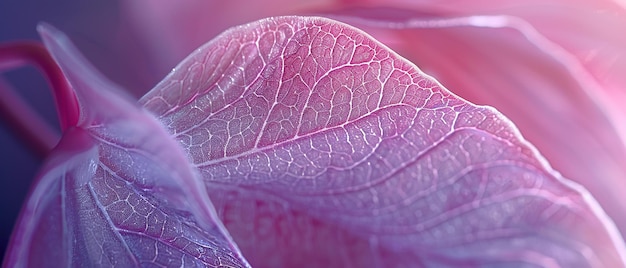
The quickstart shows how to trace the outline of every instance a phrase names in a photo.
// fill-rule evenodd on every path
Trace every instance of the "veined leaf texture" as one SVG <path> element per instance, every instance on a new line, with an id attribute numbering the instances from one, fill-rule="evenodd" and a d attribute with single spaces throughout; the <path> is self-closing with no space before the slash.
<path id="1" fill-rule="evenodd" d="M 62 264 L 69 266 L 114 266 L 305 267 L 368 267 L 473 266 L 612 267 L 624 265 L 624 245 L 614 225 L 587 191 L 554 172 L 534 148 L 523 139 L 513 124 L 494 109 L 472 105 L 449 92 L 439 83 L 365 33 L 346 24 L 319 17 L 275 17 L 232 28 L 192 53 L 136 105 L 89 65 L 62 34 L 47 26 L 42 27 L 42 37 L 76 92 L 82 110 L 78 125 L 68 131 L 43 170 L 22 215 L 5 265 L 40 266 Z"/>

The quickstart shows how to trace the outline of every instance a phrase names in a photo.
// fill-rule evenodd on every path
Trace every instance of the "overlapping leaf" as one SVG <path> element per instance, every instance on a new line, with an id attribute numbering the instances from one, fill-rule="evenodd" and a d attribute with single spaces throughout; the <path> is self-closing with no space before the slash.
<path id="1" fill-rule="evenodd" d="M 192 267 L 243 267 L 247 265 L 214 212 L 212 205 L 194 169 L 190 166 L 184 153 L 160 124 L 148 113 L 122 96 L 116 87 L 96 72 L 77 52 L 63 35 L 48 26 L 41 26 L 40 31 L 48 49 L 59 64 L 78 97 L 80 105 L 80 118 L 78 124 L 64 133 L 63 139 L 51 155 L 23 211 L 12 239 L 12 244 L 3 264 L 8 267 L 129 267 L 135 266 Z"/>
<path id="2" fill-rule="evenodd" d="M 200 170 L 219 215 L 251 264 L 261 267 L 296 266 L 364 266 L 399 267 L 419 265 L 474 265 L 605 266 L 624 265 L 623 245 L 612 223 L 585 190 L 561 177 L 523 140 L 510 122 L 493 109 L 471 105 L 453 95 L 415 67 L 360 31 L 343 24 L 320 18 L 285 17 L 264 20 L 230 30 L 196 51 L 140 101 L 162 121 L 187 152 L 193 164 Z"/>

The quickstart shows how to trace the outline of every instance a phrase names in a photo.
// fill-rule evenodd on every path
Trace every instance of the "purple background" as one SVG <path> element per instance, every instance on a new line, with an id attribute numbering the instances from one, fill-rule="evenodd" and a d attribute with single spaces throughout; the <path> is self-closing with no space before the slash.
<path id="1" fill-rule="evenodd" d="M 37 23 L 43 21 L 47 22 L 67 33 L 77 44 L 80 49 L 88 54 L 88 58 L 93 58 L 103 51 L 111 50 L 111 46 L 107 42 L 107 34 L 114 34 L 109 29 L 115 29 L 119 24 L 119 13 L 115 1 L 102 1 L 104 2 L 62 0 L 58 1 L 24 0 L 2 0 L 0 4 L 0 42 L 23 40 L 40 40 L 36 31 Z M 2 247 L 3 257 L 15 221 L 33 178 L 36 174 L 43 160 L 24 146 L 24 141 L 19 139 L 1 119 L 0 124 L 0 176 L 1 180 L 0 193 L 0 243 Z M 1 74 L 47 121 L 58 128 L 55 109 L 53 105 L 51 95 L 43 76 L 35 68 L 22 68 Z M 99 69 L 107 69 L 106 64 L 96 64 Z M 113 68 L 109 68 L 109 74 Z M 123 68 L 118 72 L 124 72 Z"/>

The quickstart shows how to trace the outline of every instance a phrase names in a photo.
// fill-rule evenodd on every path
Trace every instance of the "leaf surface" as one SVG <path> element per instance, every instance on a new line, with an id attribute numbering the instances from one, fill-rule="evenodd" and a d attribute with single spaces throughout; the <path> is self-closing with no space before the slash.
<path id="1" fill-rule="evenodd" d="M 600 14 L 619 12 L 619 9 L 588 7 L 572 9 L 548 5 L 541 7 L 543 13 L 539 15 L 535 12 L 538 8 L 523 7 L 526 3 L 515 9 L 488 13 L 498 15 L 474 15 L 482 12 L 463 6 L 471 16 L 427 15 L 408 9 L 360 9 L 336 14 L 339 18 L 370 33 L 427 72 L 432 74 L 449 89 L 472 103 L 490 104 L 512 120 L 528 140 L 549 160 L 552 167 L 566 177 L 584 186 L 597 200 L 615 222 L 622 234 L 626 234 L 626 204 L 623 193 L 626 189 L 626 135 L 623 117 L 623 90 L 613 90 L 626 88 L 626 83 L 619 83 L 617 78 L 605 84 L 598 74 L 602 73 L 607 82 L 615 71 L 623 69 L 615 55 L 620 55 L 626 40 L 604 25 L 622 25 L 626 20 L 612 21 L 615 17 Z M 607 61 L 608 57 L 615 61 L 612 70 L 602 68 L 596 69 L 593 62 Z M 588 48 L 570 49 L 583 44 Z M 592 6 L 602 1 L 589 1 Z M 556 34 L 567 39 L 554 39 Z M 560 3 L 568 7 L 573 3 Z M 582 55 L 589 58 L 575 58 Z M 577 30 L 586 27 L 591 29 Z"/>
<path id="2" fill-rule="evenodd" d="M 554 172 L 535 149 L 522 138 L 511 122 L 492 108 L 474 106 L 453 95 L 434 80 L 363 32 L 344 24 L 321 18 L 282 17 L 263 20 L 231 29 L 194 52 L 139 102 L 158 117 L 188 153 L 193 165 L 199 169 L 218 214 L 251 264 L 257 267 L 373 266 L 392 267 L 439 265 L 505 266 L 512 265 L 563 266 L 624 266 L 624 246 L 613 224 L 586 190 Z"/>
<path id="3" fill-rule="evenodd" d="M 80 105 L 80 120 L 64 134 L 61 142 L 54 150 L 44 168 L 18 222 L 4 265 L 10 267 L 131 267 L 135 266 L 194 267 L 244 267 L 248 265 L 219 220 L 196 171 L 189 163 L 184 153 L 168 132 L 152 116 L 121 93 L 119 89 L 96 71 L 78 53 L 66 37 L 50 26 L 42 25 L 39 29 L 47 48 L 60 66 L 76 94 Z"/>
<path id="4" fill-rule="evenodd" d="M 626 105 L 626 52 L 626 35 L 620 34 L 623 27 L 607 27 L 607 25 L 626 25 L 626 11 L 624 3 L 610 0 L 524 1 L 468 1 L 448 0 L 426 1 L 386 0 L 302 2 L 272 0 L 273 5 L 264 2 L 245 10 L 238 8 L 246 1 L 232 0 L 227 3 L 184 1 L 149 1 L 125 2 L 123 6 L 130 24 L 136 26 L 132 36 L 143 39 L 154 62 L 144 61 L 147 69 L 160 68 L 155 81 L 191 51 L 227 27 L 263 17 L 285 14 L 319 14 L 340 20 L 363 30 L 418 66 L 456 94 L 473 103 L 492 105 L 514 122 L 526 139 L 539 149 L 555 170 L 588 189 L 615 222 L 622 234 L 626 234 L 626 203 L 622 200 L 626 185 L 626 122 L 623 118 Z"/>

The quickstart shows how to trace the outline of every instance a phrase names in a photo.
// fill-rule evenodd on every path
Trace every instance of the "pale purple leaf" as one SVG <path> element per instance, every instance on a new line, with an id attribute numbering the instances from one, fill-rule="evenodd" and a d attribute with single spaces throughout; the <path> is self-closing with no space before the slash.
<path id="1" fill-rule="evenodd" d="M 492 105 L 512 120 L 528 140 L 540 150 L 554 168 L 568 178 L 582 185 L 593 194 L 622 232 L 626 234 L 626 204 L 623 193 L 626 189 L 626 121 L 622 120 L 626 100 L 623 96 L 626 83 L 618 83 L 619 79 L 601 80 L 596 74 L 604 73 L 608 79 L 626 60 L 620 58 L 626 39 L 609 31 L 598 31 L 606 25 L 620 25 L 626 22 L 626 16 L 604 16 L 621 11 L 597 7 L 601 12 L 587 12 L 595 7 L 560 12 L 559 5 L 549 5 L 541 8 L 547 10 L 538 14 L 531 12 L 539 8 L 513 8 L 489 11 L 498 15 L 449 16 L 445 14 L 425 15 L 415 10 L 374 8 L 368 9 L 355 9 L 338 13 L 339 18 L 369 32 L 432 75 L 453 92 L 474 103 Z M 608 60 L 613 57 L 615 70 L 596 69 L 591 62 Z M 589 62 L 577 56 L 595 54 Z M 557 32 L 553 24 L 560 25 L 562 30 Z M 591 27 L 592 31 L 578 25 L 579 23 Z M 590 53 L 591 43 L 598 49 Z M 574 49 L 577 40 L 582 47 Z M 602 1 L 597 1 L 588 5 L 598 5 Z M 554 37 L 568 37 L 564 40 L 558 39 Z M 612 34 L 615 38 L 606 38 Z"/>
<path id="2" fill-rule="evenodd" d="M 64 133 L 62 140 L 51 154 L 21 215 L 4 263 L 8 267 L 130 267 L 134 266 L 193 267 L 244 267 L 248 265 L 219 220 L 197 173 L 189 163 L 183 151 L 158 121 L 131 100 L 123 96 L 118 88 L 98 73 L 78 53 L 66 37 L 50 26 L 42 25 L 39 29 L 47 48 L 60 66 L 76 94 L 80 105 L 79 122 Z"/>
<path id="3" fill-rule="evenodd" d="M 251 4 L 244 0 L 231 0 L 224 4 L 216 1 L 124 1 L 123 9 L 133 32 L 132 36 L 141 40 L 153 61 L 132 61 L 146 64 L 146 69 L 159 69 L 154 80 L 195 48 L 227 27 L 263 17 L 285 14 L 320 14 L 344 21 L 365 31 L 417 65 L 456 94 L 473 103 L 492 105 L 513 121 L 527 140 L 537 147 L 555 169 L 568 178 L 584 186 L 598 201 L 622 232 L 626 235 L 626 203 L 622 200 L 626 185 L 626 121 L 622 118 L 626 111 L 626 52 L 626 35 L 620 33 L 626 24 L 626 6 L 624 1 L 604 0 L 532 0 L 528 1 L 504 0 L 500 1 L 482 0 L 465 1 L 453 0 L 382 0 L 306 2 L 274 0 Z M 250 9 L 240 9 L 244 4 Z"/>
<path id="4" fill-rule="evenodd" d="M 263 20 L 231 29 L 194 52 L 139 102 L 157 116 L 185 149 L 193 163 L 201 172 L 209 194 L 222 220 L 251 264 L 258 267 L 317 267 L 321 266 L 396 267 L 439 265 L 493 266 L 524 265 L 576 267 L 624 266 L 624 246 L 614 225 L 586 190 L 553 171 L 535 149 L 523 139 L 511 122 L 492 108 L 475 106 L 455 96 L 419 69 L 361 31 L 344 24 L 321 18 L 283 17 Z"/>

